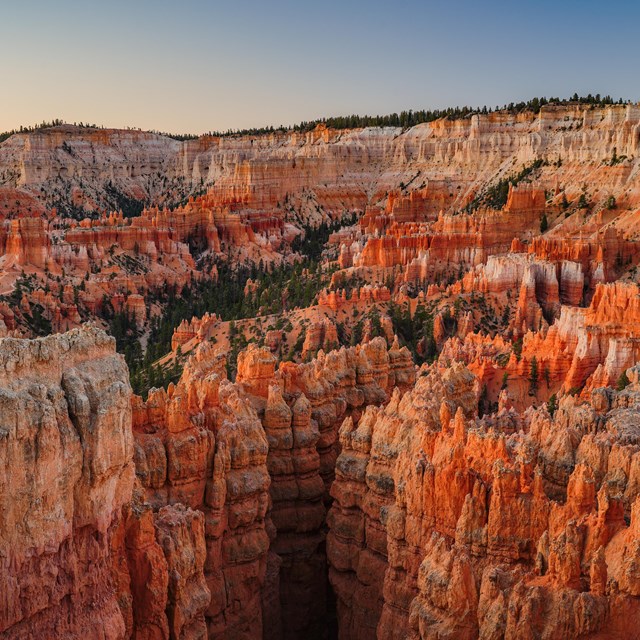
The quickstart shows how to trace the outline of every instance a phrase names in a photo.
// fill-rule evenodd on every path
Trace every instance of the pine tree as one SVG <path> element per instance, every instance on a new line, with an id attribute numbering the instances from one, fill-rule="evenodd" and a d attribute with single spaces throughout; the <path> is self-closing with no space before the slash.
<path id="1" fill-rule="evenodd" d="M 543 373 L 547 388 L 548 390 L 550 387 L 550 370 L 548 364 L 545 364 L 543 371 Z"/>
<path id="2" fill-rule="evenodd" d="M 547 403 L 547 409 L 551 417 L 552 416 L 553 417 L 557 408 L 557 399 L 556 394 L 553 394 L 549 399 Z"/>
<path id="3" fill-rule="evenodd" d="M 582 192 L 578 201 L 578 208 L 580 209 L 584 209 L 588 208 L 589 205 L 585 192 Z"/>
<path id="4" fill-rule="evenodd" d="M 547 231 L 548 227 L 548 222 L 546 214 L 543 214 L 541 219 L 540 226 L 540 232 L 543 233 Z"/>
<path id="5" fill-rule="evenodd" d="M 536 396 L 538 389 L 538 366 L 537 359 L 534 355 L 530 363 L 529 386 L 530 384 L 529 393 L 530 396 Z"/>
<path id="6" fill-rule="evenodd" d="M 617 390 L 620 391 L 624 390 L 630 383 L 626 370 L 622 372 L 617 381 Z"/>

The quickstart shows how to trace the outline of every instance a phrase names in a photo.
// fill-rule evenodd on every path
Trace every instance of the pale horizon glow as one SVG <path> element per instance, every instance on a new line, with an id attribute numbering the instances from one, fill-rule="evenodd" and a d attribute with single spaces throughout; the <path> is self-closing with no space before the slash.
<path id="1" fill-rule="evenodd" d="M 21 0 L 1 7 L 0 54 L 4 63 L 0 89 L 0 132 L 55 119 L 114 127 L 201 134 L 208 131 L 286 125 L 323 117 L 354 114 L 382 115 L 407 109 L 432 109 L 460 105 L 493 107 L 534 97 L 595 93 L 639 101 L 637 44 L 640 20 L 640 3 L 628 1 L 558 0 L 515 5 L 505 0 L 443 2 L 399 0 L 392 4 L 373 0 L 329 0 L 316 4 L 279 0 L 264 3 L 257 0 L 214 1 L 116 0 L 109 2 Z"/>

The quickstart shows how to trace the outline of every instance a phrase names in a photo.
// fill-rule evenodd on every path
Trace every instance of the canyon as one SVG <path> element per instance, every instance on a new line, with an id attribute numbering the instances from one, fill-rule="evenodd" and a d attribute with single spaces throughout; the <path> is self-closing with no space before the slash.
<path id="1" fill-rule="evenodd" d="M 598 106 L 573 103 L 436 120 L 409 128 L 313 129 L 180 140 L 148 132 L 62 126 L 15 134 L 0 144 L 0 486 L 0 637 L 15 640 L 31 638 L 283 640 L 632 638 L 640 622 L 640 109 L 634 104 Z"/>

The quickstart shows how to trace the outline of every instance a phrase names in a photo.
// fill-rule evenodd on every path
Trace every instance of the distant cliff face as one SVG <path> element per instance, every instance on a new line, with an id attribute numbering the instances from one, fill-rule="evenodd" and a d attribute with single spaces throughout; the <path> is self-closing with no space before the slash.
<path id="1" fill-rule="evenodd" d="M 14 135 L 2 144 L 0 154 L 0 185 L 21 187 L 33 192 L 50 206 L 80 210 L 117 209 L 129 198 L 143 201 L 157 198 L 163 191 L 167 171 L 180 145 L 177 141 L 154 134 L 136 131 L 88 129 L 64 125 L 59 127 Z"/>
<path id="2" fill-rule="evenodd" d="M 410 191 L 423 188 L 431 211 L 454 210 L 467 204 L 485 181 L 502 172 L 505 176 L 540 157 L 554 164 L 542 172 L 542 179 L 548 189 L 564 183 L 577 193 L 587 177 L 625 201 L 639 201 L 640 191 L 632 179 L 638 160 L 640 107 L 628 105 L 589 109 L 581 107 L 545 107 L 539 113 L 475 115 L 463 120 L 440 120 L 408 129 L 378 128 L 338 131 L 320 127 L 309 133 L 277 133 L 262 136 L 206 137 L 182 143 L 156 134 L 133 131 L 85 129 L 65 126 L 13 136 L 0 145 L 0 185 L 25 188 L 50 205 L 89 211 L 125 208 L 129 198 L 155 204 L 174 204 L 208 188 L 220 204 L 262 210 L 298 208 L 312 218 L 317 206 L 334 212 L 371 205 L 399 186 Z M 622 160 L 611 167 L 611 159 Z"/>

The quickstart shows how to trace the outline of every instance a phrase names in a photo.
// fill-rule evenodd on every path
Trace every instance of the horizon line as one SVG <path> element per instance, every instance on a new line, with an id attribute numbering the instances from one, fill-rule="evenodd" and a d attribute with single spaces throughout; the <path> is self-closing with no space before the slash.
<path id="1" fill-rule="evenodd" d="M 417 122 L 408 127 L 445 118 L 464 119 L 474 115 L 487 115 L 491 113 L 501 113 L 506 111 L 514 114 L 530 111 L 536 114 L 545 107 L 557 107 L 583 105 L 587 107 L 627 106 L 632 105 L 640 106 L 640 101 L 621 98 L 615 99 L 608 95 L 592 94 L 581 96 L 574 95 L 569 98 L 546 97 L 532 98 L 527 101 L 511 102 L 502 106 L 489 107 L 485 104 L 481 107 L 458 106 L 439 109 L 409 109 L 376 115 L 364 114 L 335 115 L 300 121 L 294 124 L 266 125 L 260 127 L 220 130 L 210 130 L 202 133 L 176 132 L 169 132 L 129 125 L 120 127 L 84 122 L 69 122 L 61 118 L 56 118 L 31 125 L 22 125 L 0 133 L 0 144 L 15 134 L 29 133 L 66 126 L 87 129 L 122 131 L 134 131 L 154 134 L 182 141 L 198 139 L 204 137 L 228 137 L 246 135 L 263 135 L 278 132 L 310 131 L 323 124 L 329 128 L 348 129 L 367 128 L 400 127 L 400 124 L 363 124 L 352 126 L 331 126 L 334 121 L 351 119 L 357 121 L 380 120 L 425 114 L 428 119 Z M 537 108 L 531 104 L 538 100 Z"/>

